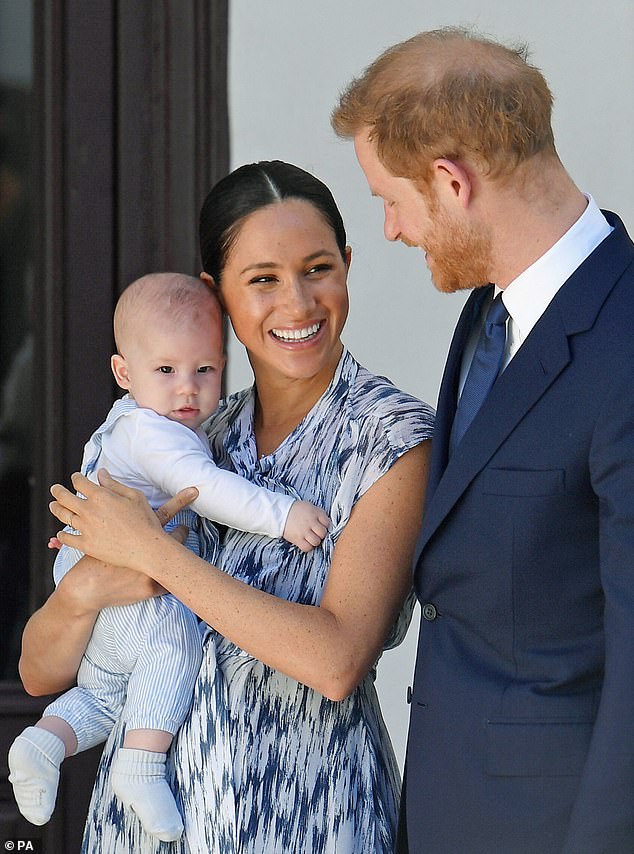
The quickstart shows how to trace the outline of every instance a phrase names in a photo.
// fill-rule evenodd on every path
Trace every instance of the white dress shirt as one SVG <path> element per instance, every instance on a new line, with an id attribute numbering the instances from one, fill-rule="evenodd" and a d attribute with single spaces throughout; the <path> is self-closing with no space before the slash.
<path id="1" fill-rule="evenodd" d="M 508 312 L 506 351 L 502 367 L 503 371 L 519 349 L 558 291 L 582 263 L 613 230 L 592 197 L 586 194 L 587 206 L 583 213 L 565 234 L 543 255 L 510 283 L 503 291 L 502 299 Z M 459 389 L 461 394 L 490 302 L 488 300 L 482 308 L 481 323 L 475 325 L 465 349 L 462 363 Z M 494 296 L 503 290 L 496 286 Z"/>

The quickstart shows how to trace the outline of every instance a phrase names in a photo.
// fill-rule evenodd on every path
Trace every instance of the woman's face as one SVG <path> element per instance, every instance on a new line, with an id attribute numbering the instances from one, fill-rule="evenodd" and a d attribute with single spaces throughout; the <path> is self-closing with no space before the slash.
<path id="1" fill-rule="evenodd" d="M 344 262 L 338 247 L 333 230 L 318 210 L 303 200 L 289 199 L 257 210 L 246 218 L 233 245 L 223 272 L 220 294 L 236 335 L 246 348 L 257 379 L 274 378 L 311 379 L 323 374 L 328 379 L 343 352 L 340 337 L 348 312 L 347 272 L 350 260 L 350 249 Z"/>

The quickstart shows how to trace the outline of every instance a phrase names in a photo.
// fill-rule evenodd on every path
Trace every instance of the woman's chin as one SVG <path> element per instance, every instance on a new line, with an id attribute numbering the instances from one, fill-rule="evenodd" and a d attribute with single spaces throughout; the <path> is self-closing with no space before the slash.
<path id="1" fill-rule="evenodd" d="M 308 340 L 298 341 L 281 340 L 269 333 L 270 345 L 267 349 L 268 353 L 267 361 L 269 369 L 277 370 L 285 376 L 294 379 L 310 379 L 325 371 L 333 372 L 339 360 L 343 348 L 339 338 L 334 342 L 330 340 L 325 332 L 325 323 L 317 334 Z"/>

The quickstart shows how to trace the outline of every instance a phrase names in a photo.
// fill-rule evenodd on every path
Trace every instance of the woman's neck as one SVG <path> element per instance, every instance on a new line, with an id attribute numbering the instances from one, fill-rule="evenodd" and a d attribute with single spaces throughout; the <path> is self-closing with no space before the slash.
<path id="1" fill-rule="evenodd" d="M 305 378 L 295 378 L 272 376 L 266 371 L 256 370 L 256 396 L 254 418 L 254 430 L 258 455 L 265 456 L 275 451 L 284 440 L 299 424 L 322 396 L 333 378 L 342 350 L 327 368 L 316 375 Z"/>

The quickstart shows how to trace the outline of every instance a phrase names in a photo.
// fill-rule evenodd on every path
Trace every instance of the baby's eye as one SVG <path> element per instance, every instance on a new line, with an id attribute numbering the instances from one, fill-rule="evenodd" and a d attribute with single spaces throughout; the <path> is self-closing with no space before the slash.
<path id="1" fill-rule="evenodd" d="M 203 365 L 205 366 L 200 366 L 197 370 L 198 373 L 206 373 L 214 371 L 214 370 L 213 366 L 209 365 Z"/>
<path id="2" fill-rule="evenodd" d="M 161 366 L 158 368 L 159 372 L 166 374 L 170 374 L 173 373 L 174 369 L 170 366 L 164 365 L 165 366 Z"/>

